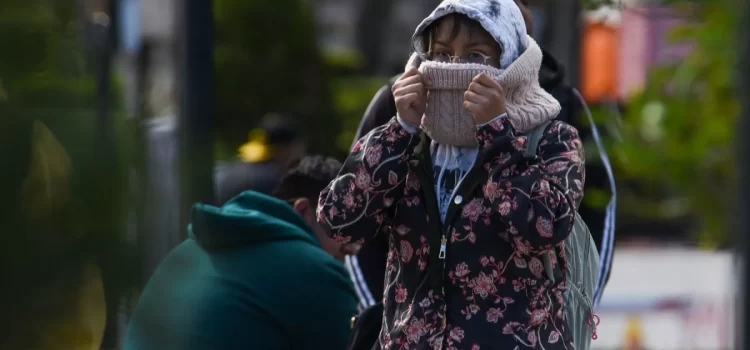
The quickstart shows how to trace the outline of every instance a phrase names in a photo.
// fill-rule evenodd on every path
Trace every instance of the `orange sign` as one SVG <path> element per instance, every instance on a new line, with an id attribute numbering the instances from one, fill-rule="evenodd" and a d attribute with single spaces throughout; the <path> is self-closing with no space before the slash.
<path id="1" fill-rule="evenodd" d="M 581 88 L 583 96 L 588 103 L 592 104 L 606 100 L 613 100 L 619 97 L 617 93 L 619 65 L 619 28 L 592 21 L 585 22 L 582 44 L 581 81 Z"/>

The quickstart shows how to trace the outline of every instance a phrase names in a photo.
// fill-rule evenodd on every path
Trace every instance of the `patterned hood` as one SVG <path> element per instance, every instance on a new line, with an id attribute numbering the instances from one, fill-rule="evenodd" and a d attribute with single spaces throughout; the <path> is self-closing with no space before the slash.
<path id="1" fill-rule="evenodd" d="M 526 27 L 520 10 L 513 0 L 445 0 L 428 16 L 418 25 L 412 38 L 412 46 L 419 57 L 425 57 L 423 38 L 422 34 L 427 27 L 441 17 L 454 13 L 463 14 L 476 21 L 499 43 L 503 51 L 500 63 L 500 68 L 506 68 L 524 52 L 528 44 L 527 39 Z"/>

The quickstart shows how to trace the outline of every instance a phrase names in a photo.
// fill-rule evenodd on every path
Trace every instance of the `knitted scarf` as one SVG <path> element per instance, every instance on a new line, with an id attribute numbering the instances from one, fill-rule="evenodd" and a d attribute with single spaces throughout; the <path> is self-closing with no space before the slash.
<path id="1" fill-rule="evenodd" d="M 513 127 L 519 132 L 526 132 L 543 123 L 556 117 L 561 108 L 556 99 L 541 88 L 537 80 L 542 60 L 542 50 L 532 38 L 528 37 L 528 47 L 507 69 L 498 69 L 485 65 L 444 63 L 427 61 L 420 64 L 419 69 L 432 84 L 428 92 L 426 112 L 422 119 L 422 128 L 432 140 L 438 143 L 462 147 L 476 147 L 476 124 L 470 112 L 464 108 L 464 93 L 473 78 L 480 73 L 487 73 L 501 84 L 505 94 L 507 115 Z M 407 66 L 416 65 L 418 61 L 414 55 Z"/>

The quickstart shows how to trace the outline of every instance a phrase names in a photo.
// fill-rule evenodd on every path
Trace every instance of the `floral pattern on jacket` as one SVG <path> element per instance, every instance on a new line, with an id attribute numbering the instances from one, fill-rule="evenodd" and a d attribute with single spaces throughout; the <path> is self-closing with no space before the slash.
<path id="1" fill-rule="evenodd" d="M 424 190 L 435 191 L 429 184 L 421 183 L 411 164 L 419 160 L 424 144 L 420 135 L 409 134 L 395 119 L 372 131 L 355 144 L 339 175 L 321 194 L 318 210 L 318 219 L 338 241 L 364 243 L 385 227 L 390 244 L 384 294 L 384 320 L 380 335 L 380 346 L 384 349 L 574 349 L 573 340 L 567 328 L 563 308 L 564 278 L 556 278 L 554 285 L 544 272 L 543 256 L 547 255 L 555 267 L 555 274 L 564 277 L 566 263 L 564 240 L 571 232 L 574 214 L 568 198 L 578 206 L 583 196 L 584 172 L 583 148 L 575 128 L 558 120 L 549 125 L 538 148 L 539 161 L 527 162 L 522 155 L 527 137 L 518 134 L 506 119 L 498 119 L 478 129 L 477 136 L 480 146 L 479 180 L 468 197 L 452 201 L 458 207 L 442 226 L 447 239 L 442 288 L 433 289 L 429 283 L 430 257 L 430 235 L 442 235 L 430 228 L 431 220 L 439 220 L 426 208 Z"/>

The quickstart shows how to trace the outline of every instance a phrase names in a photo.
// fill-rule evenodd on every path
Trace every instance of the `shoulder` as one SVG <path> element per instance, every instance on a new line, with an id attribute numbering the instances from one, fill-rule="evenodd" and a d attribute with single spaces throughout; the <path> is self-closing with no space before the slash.
<path id="1" fill-rule="evenodd" d="M 297 246 L 290 245 L 285 253 L 277 259 L 287 259 L 278 270 L 278 279 L 274 284 L 273 290 L 276 295 L 276 300 L 282 303 L 284 308 L 288 310 L 294 310 L 296 320 L 287 318 L 287 322 L 295 323 L 300 319 L 313 320 L 323 313 L 331 314 L 340 313 L 348 318 L 355 313 L 358 301 L 351 279 L 344 265 L 329 254 L 316 246 L 300 244 Z M 273 263 L 269 261 L 268 268 L 273 268 Z"/>
<path id="2" fill-rule="evenodd" d="M 551 140 L 559 138 L 566 139 L 580 139 L 578 129 L 572 125 L 566 122 L 558 120 L 554 120 L 548 124 L 544 131 L 543 136 L 543 140 Z"/>
<path id="3" fill-rule="evenodd" d="M 549 92 L 561 105 L 561 110 L 556 119 L 557 120 L 578 126 L 580 121 L 578 117 L 583 107 L 580 100 L 576 96 L 574 88 L 564 83 L 561 83 Z"/>
<path id="4" fill-rule="evenodd" d="M 546 127 L 538 146 L 538 154 L 543 157 L 556 153 L 563 152 L 578 151 L 583 152 L 583 146 L 577 128 L 565 122 L 554 120 Z"/>
<path id="5" fill-rule="evenodd" d="M 349 275 L 343 263 L 334 258 L 320 247 L 304 241 L 290 241 L 281 253 L 276 255 L 278 260 L 282 260 L 277 263 L 286 271 L 295 278 L 289 279 L 289 283 L 296 286 L 299 281 L 309 281 L 304 288 L 314 289 L 332 287 L 335 288 L 340 288 L 345 291 L 352 287 Z M 354 293 L 353 288 L 350 292 Z"/>

